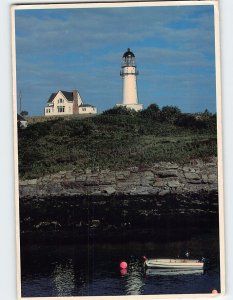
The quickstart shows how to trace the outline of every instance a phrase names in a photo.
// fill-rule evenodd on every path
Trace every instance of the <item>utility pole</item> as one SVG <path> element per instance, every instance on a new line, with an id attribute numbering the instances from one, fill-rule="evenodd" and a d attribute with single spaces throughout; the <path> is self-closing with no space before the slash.
<path id="1" fill-rule="evenodd" d="M 21 114 L 22 110 L 22 93 L 20 89 L 19 94 L 19 114 Z"/>

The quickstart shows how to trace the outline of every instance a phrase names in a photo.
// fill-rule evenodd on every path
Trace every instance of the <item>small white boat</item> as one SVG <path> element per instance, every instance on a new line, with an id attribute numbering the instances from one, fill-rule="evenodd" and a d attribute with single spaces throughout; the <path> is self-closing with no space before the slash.
<path id="1" fill-rule="evenodd" d="M 147 268 L 175 269 L 179 269 L 186 270 L 186 269 L 191 270 L 203 270 L 204 264 L 204 262 L 198 260 L 188 259 L 172 259 L 168 258 L 170 259 L 145 259 L 144 263 Z"/>

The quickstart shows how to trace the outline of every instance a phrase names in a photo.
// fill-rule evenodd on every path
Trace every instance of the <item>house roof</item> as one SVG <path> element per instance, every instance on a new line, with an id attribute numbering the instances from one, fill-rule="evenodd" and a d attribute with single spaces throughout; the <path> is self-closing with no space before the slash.
<path id="1" fill-rule="evenodd" d="M 48 102 L 52 102 L 57 93 L 52 93 L 48 101 Z"/>
<path id="2" fill-rule="evenodd" d="M 79 107 L 95 107 L 93 105 L 87 104 L 83 104 L 79 105 Z"/>
<path id="3" fill-rule="evenodd" d="M 19 114 L 17 114 L 17 120 L 20 121 L 27 121 L 23 118 L 24 117 Z"/>
<path id="4" fill-rule="evenodd" d="M 73 101 L 73 92 L 61 91 L 68 101 Z"/>
<path id="5" fill-rule="evenodd" d="M 64 95 L 67 100 L 73 102 L 73 92 L 62 91 L 61 89 L 60 93 L 61 91 L 63 95 Z M 47 102 L 48 104 L 53 102 L 54 99 L 59 92 L 59 91 L 55 93 L 52 93 L 50 97 Z M 95 106 L 89 104 L 85 104 L 81 103 L 83 104 L 79 105 L 79 107 L 91 107 L 95 108 Z M 48 107 L 49 107 L 49 105 L 45 106 Z"/>
<path id="6" fill-rule="evenodd" d="M 68 101 L 73 101 L 73 92 L 61 91 L 62 93 Z M 59 91 L 55 93 L 52 93 L 48 101 L 48 103 L 51 103 L 54 99 L 56 95 L 57 95 Z"/>

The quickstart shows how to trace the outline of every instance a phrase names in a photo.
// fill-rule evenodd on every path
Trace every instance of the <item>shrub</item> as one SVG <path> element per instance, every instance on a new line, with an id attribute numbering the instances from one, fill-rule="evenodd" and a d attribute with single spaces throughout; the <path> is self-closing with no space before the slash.
<path id="1" fill-rule="evenodd" d="M 160 161 L 180 161 L 203 157 L 207 156 L 216 155 L 216 116 L 208 117 L 208 120 L 199 121 L 194 115 L 188 114 L 181 114 L 178 109 L 163 108 L 163 114 L 167 117 L 162 122 L 155 117 L 156 113 L 160 112 L 155 104 L 147 108 L 147 112 L 151 117 L 135 112 L 131 114 L 131 110 L 126 109 L 123 107 L 118 107 L 103 114 L 94 117 L 83 119 L 74 118 L 69 120 L 60 118 L 55 120 L 47 121 L 30 125 L 26 129 L 18 131 L 19 159 L 19 169 L 20 177 L 27 178 L 39 177 L 51 173 L 74 168 L 78 170 L 88 168 L 103 168 L 119 169 L 126 168 L 130 166 L 141 166 L 151 164 Z"/>
<path id="2" fill-rule="evenodd" d="M 164 106 L 161 111 L 160 114 L 160 120 L 163 122 L 167 122 L 173 124 L 174 124 L 177 119 L 181 114 L 181 110 L 178 107 L 174 106 Z"/>
<path id="3" fill-rule="evenodd" d="M 152 104 L 150 105 L 145 109 L 140 112 L 140 114 L 142 117 L 154 119 L 158 119 L 160 114 L 160 110 L 158 105 L 156 104 Z"/>
<path id="4" fill-rule="evenodd" d="M 111 109 L 107 110 L 102 113 L 104 115 L 137 115 L 137 112 L 133 109 L 128 108 L 124 106 L 116 106 Z"/>

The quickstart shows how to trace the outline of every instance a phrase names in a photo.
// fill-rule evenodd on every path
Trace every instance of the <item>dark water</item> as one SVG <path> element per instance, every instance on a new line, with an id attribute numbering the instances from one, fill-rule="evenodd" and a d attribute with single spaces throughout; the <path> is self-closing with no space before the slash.
<path id="1" fill-rule="evenodd" d="M 88 296 L 106 295 L 110 296 L 117 295 L 145 295 L 210 293 L 214 289 L 220 290 L 219 249 L 218 239 L 215 230 L 205 233 L 201 233 L 189 238 L 189 240 L 181 240 L 170 242 L 160 242 L 155 240 L 146 242 L 131 242 L 105 244 L 101 243 L 96 243 L 92 240 L 87 244 L 63 245 L 57 242 L 49 246 L 43 245 L 25 246 L 21 248 L 22 276 L 22 297 L 57 296 Z M 176 257 L 187 250 L 189 250 L 191 257 L 198 258 L 203 256 L 208 259 L 207 270 L 202 274 L 178 274 L 172 275 L 169 273 L 165 274 L 147 274 L 143 266 L 141 257 L 145 255 L 148 257 Z M 120 273 L 119 264 L 122 260 L 127 261 L 128 265 L 127 274 Z"/>

